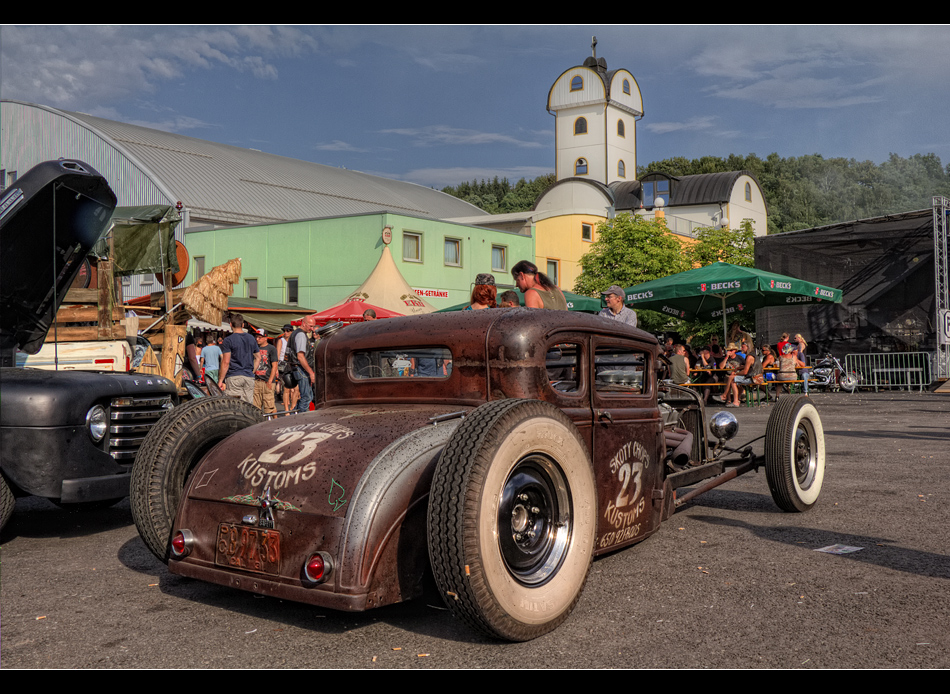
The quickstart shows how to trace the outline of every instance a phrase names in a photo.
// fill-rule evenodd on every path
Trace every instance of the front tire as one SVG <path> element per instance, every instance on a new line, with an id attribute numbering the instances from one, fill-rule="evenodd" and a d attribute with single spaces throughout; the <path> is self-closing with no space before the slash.
<path id="1" fill-rule="evenodd" d="M 15 497 L 6 480 L 0 474 L 0 530 L 2 530 L 10 519 L 13 513 L 15 505 Z"/>
<path id="2" fill-rule="evenodd" d="M 786 397 L 781 399 L 769 418 L 766 431 L 765 452 L 766 475 L 770 491 L 775 502 L 782 510 L 789 512 L 803 512 L 811 508 L 817 500 L 822 486 L 825 468 L 825 449 L 822 424 L 816 408 L 806 396 L 796 398 Z"/>
<path id="3" fill-rule="evenodd" d="M 436 582 L 450 610 L 465 623 L 490 636 L 513 641 L 526 641 L 547 633 L 566 620 L 579 599 L 592 560 L 597 521 L 596 486 L 586 447 L 573 423 L 555 407 L 539 401 L 507 400 L 488 403 L 474 410 L 459 426 L 442 455 L 431 486 L 428 519 L 429 554 Z"/>
<path id="4" fill-rule="evenodd" d="M 150 430 L 136 456 L 132 471 L 130 501 L 133 518 L 140 535 L 151 552 L 163 562 L 167 563 L 172 526 L 188 475 L 209 450 L 223 439 L 249 426 L 264 421 L 263 413 L 252 405 L 232 397 L 213 397 L 193 400 L 177 407 L 167 414 Z"/>
<path id="5" fill-rule="evenodd" d="M 856 373 L 845 373 L 841 374 L 839 381 L 841 389 L 846 391 L 852 393 L 856 390 L 859 384 L 859 378 Z"/>

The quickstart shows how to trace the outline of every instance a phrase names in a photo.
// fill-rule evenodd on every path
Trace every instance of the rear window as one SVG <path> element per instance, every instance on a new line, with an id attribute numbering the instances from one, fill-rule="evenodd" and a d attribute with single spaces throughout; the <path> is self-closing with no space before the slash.
<path id="1" fill-rule="evenodd" d="M 350 355 L 348 368 L 352 379 L 409 378 L 448 378 L 452 370 L 452 353 L 448 348 L 441 346 L 429 346 L 357 351 Z"/>

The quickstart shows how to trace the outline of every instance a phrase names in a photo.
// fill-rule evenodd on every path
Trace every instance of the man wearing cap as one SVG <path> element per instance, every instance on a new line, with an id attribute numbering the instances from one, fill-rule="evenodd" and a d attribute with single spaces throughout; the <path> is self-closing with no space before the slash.
<path id="1" fill-rule="evenodd" d="M 255 377 L 254 404 L 265 414 L 276 413 L 274 390 L 278 374 L 278 356 L 276 347 L 269 343 L 264 330 L 257 329 L 255 336 L 259 350 L 259 361 L 254 373 Z"/>
<path id="2" fill-rule="evenodd" d="M 598 315 L 610 319 L 615 320 L 633 327 L 637 327 L 637 316 L 635 311 L 625 306 L 624 303 L 625 291 L 618 285 L 613 285 L 608 290 L 601 292 L 607 305 Z"/>

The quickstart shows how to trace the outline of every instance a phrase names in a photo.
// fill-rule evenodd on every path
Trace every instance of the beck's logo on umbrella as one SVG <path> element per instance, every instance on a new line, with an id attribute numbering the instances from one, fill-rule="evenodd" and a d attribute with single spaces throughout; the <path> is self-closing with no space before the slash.
<path id="1" fill-rule="evenodd" d="M 704 292 L 706 291 L 707 285 L 704 283 L 703 282 L 700 286 L 701 291 Z"/>

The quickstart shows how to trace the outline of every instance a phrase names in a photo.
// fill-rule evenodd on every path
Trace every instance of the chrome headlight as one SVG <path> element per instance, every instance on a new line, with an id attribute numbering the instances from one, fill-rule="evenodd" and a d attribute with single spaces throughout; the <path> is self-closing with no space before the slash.
<path id="1" fill-rule="evenodd" d="M 86 426 L 93 441 L 98 442 L 102 441 L 108 430 L 108 418 L 105 410 L 102 406 L 97 404 L 92 407 L 87 413 L 86 418 Z"/>
<path id="2" fill-rule="evenodd" d="M 735 416 L 731 412 L 721 411 L 712 417 L 709 422 L 709 427 L 710 431 L 720 442 L 731 439 L 737 434 L 738 428 L 738 422 Z"/>

